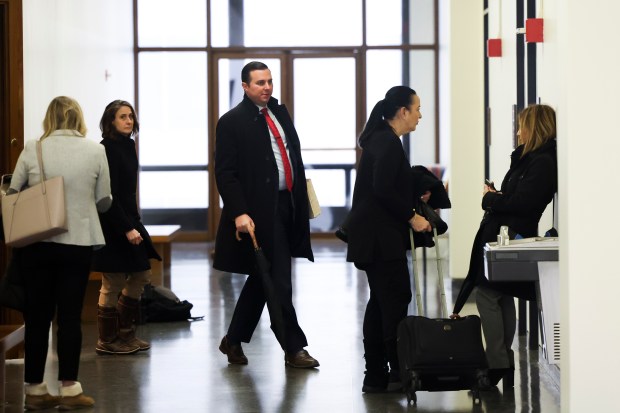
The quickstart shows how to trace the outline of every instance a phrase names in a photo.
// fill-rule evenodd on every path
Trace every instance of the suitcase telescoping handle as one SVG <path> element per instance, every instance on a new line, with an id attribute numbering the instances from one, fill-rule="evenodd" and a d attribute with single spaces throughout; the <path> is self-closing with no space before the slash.
<path id="1" fill-rule="evenodd" d="M 418 274 L 419 272 L 417 256 L 415 249 L 415 246 L 413 230 L 414 229 L 410 228 L 409 235 L 410 237 L 412 261 L 412 271 L 414 280 L 415 296 L 416 303 L 417 309 L 417 315 L 422 316 L 424 315 L 422 303 L 420 286 Z"/>
<path id="2" fill-rule="evenodd" d="M 437 264 L 438 278 L 438 286 L 440 294 L 440 300 L 441 318 L 447 318 L 448 316 L 446 299 L 443 273 L 443 269 L 440 254 L 439 241 L 436 227 L 432 223 L 433 237 L 435 245 L 435 252 Z M 417 256 L 415 249 L 414 237 L 412 228 L 410 228 L 410 237 L 412 256 L 412 270 L 414 277 L 415 295 L 418 315 L 422 316 L 424 315 L 423 310 L 419 279 L 419 272 Z"/>

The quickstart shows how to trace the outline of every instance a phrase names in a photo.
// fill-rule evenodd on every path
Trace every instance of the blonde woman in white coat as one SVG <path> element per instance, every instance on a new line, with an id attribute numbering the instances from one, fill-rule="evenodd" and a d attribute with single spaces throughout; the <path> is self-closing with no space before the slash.
<path id="1" fill-rule="evenodd" d="M 53 99 L 49 105 L 43 124 L 44 133 L 41 137 L 43 163 L 46 177 L 63 176 L 68 227 L 67 232 L 16 250 L 14 258 L 18 259 L 25 281 L 26 308 L 24 312 L 25 328 L 25 410 L 37 410 L 58 407 L 63 411 L 94 406 L 94 399 L 83 394 L 81 385 L 77 380 L 82 342 L 81 321 L 82 306 L 89 276 L 93 249 L 104 245 L 104 239 L 97 212 L 107 210 L 111 203 L 110 177 L 104 148 L 97 143 L 85 138 L 86 129 L 81 108 L 76 101 L 67 97 L 61 96 Z M 29 141 L 26 145 L 18 160 L 11 182 L 11 192 L 39 183 L 40 178 L 36 152 L 36 141 Z M 59 396 L 51 395 L 43 379 L 48 348 L 50 326 L 55 316 L 57 320 L 57 341 Z"/>

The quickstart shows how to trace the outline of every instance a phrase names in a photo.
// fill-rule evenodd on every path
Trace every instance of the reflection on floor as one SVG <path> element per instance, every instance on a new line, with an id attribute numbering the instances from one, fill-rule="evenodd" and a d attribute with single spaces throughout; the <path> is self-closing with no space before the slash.
<path id="1" fill-rule="evenodd" d="M 144 354 L 121 357 L 97 356 L 94 351 L 97 333 L 95 323 L 85 323 L 80 379 L 86 392 L 97 400 L 95 408 L 85 411 L 147 413 L 190 412 L 267 412 L 271 413 L 364 412 L 538 412 L 551 413 L 560 411 L 558 370 L 545 365 L 537 352 L 525 350 L 525 337 L 521 337 L 514 347 L 519 356 L 514 391 L 483 392 L 481 405 L 473 406 L 471 395 L 466 391 L 437 393 L 419 392 L 417 406 L 408 406 L 404 394 L 361 394 L 364 366 L 361 333 L 361 324 L 368 293 L 365 276 L 344 260 L 344 244 L 336 240 L 314 241 L 316 262 L 296 261 L 294 268 L 294 298 L 299 319 L 310 343 L 308 351 L 322 363 L 317 370 L 298 370 L 284 367 L 283 355 L 269 328 L 269 319 L 266 311 L 251 343 L 243 345 L 250 364 L 246 366 L 229 366 L 217 348 L 227 326 L 245 277 L 214 271 L 211 267 L 208 244 L 175 244 L 173 248 L 172 289 L 181 299 L 186 299 L 194 304 L 192 315 L 205 315 L 204 321 L 148 324 L 140 327 L 140 336 L 152 342 L 152 349 Z M 0 410 L 4 412 L 21 412 L 23 408 L 23 361 L 15 360 L 7 365 L 7 402 Z M 436 274 L 433 264 L 428 266 L 429 308 L 432 317 L 437 310 L 434 285 Z M 46 381 L 56 390 L 57 359 L 53 355 L 48 358 Z M 475 305 L 468 303 L 462 314 L 476 313 Z"/>

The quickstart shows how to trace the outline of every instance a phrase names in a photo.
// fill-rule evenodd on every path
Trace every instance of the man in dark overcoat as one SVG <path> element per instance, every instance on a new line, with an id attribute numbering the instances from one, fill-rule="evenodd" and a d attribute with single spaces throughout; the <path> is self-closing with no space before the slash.
<path id="1" fill-rule="evenodd" d="M 214 268 L 222 271 L 249 274 L 238 300 L 227 333 L 223 338 L 219 348 L 231 364 L 248 364 L 240 343 L 249 343 L 264 308 L 266 298 L 258 269 L 254 249 L 248 233 L 253 232 L 271 266 L 270 275 L 284 323 L 284 336 L 276 335 L 285 353 L 285 365 L 301 368 L 317 367 L 319 363 L 303 348 L 308 345 L 305 334 L 299 325 L 292 300 L 291 257 L 314 259 L 310 241 L 309 214 L 306 180 L 298 135 L 286 107 L 272 97 L 273 87 L 271 72 L 263 62 L 250 62 L 242 70 L 241 77 L 244 95 L 242 102 L 221 117 L 216 128 L 215 174 L 218 190 L 223 200 L 223 207 L 216 238 Z M 274 314 L 270 314 L 274 330 Z"/>

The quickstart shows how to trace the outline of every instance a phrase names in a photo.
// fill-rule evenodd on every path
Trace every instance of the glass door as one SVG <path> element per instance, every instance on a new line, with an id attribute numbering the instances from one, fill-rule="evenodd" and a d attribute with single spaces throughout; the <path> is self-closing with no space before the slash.
<path id="1" fill-rule="evenodd" d="M 357 58 L 351 53 L 318 57 L 309 55 L 293 58 L 293 85 L 294 119 L 301 143 L 302 153 L 306 169 L 306 177 L 312 180 L 321 208 L 321 215 L 310 221 L 312 233 L 333 233 L 342 222 L 351 204 L 353 183 L 355 178 L 356 150 L 358 130 L 363 121 L 360 108 L 362 100 L 357 95 Z"/>

